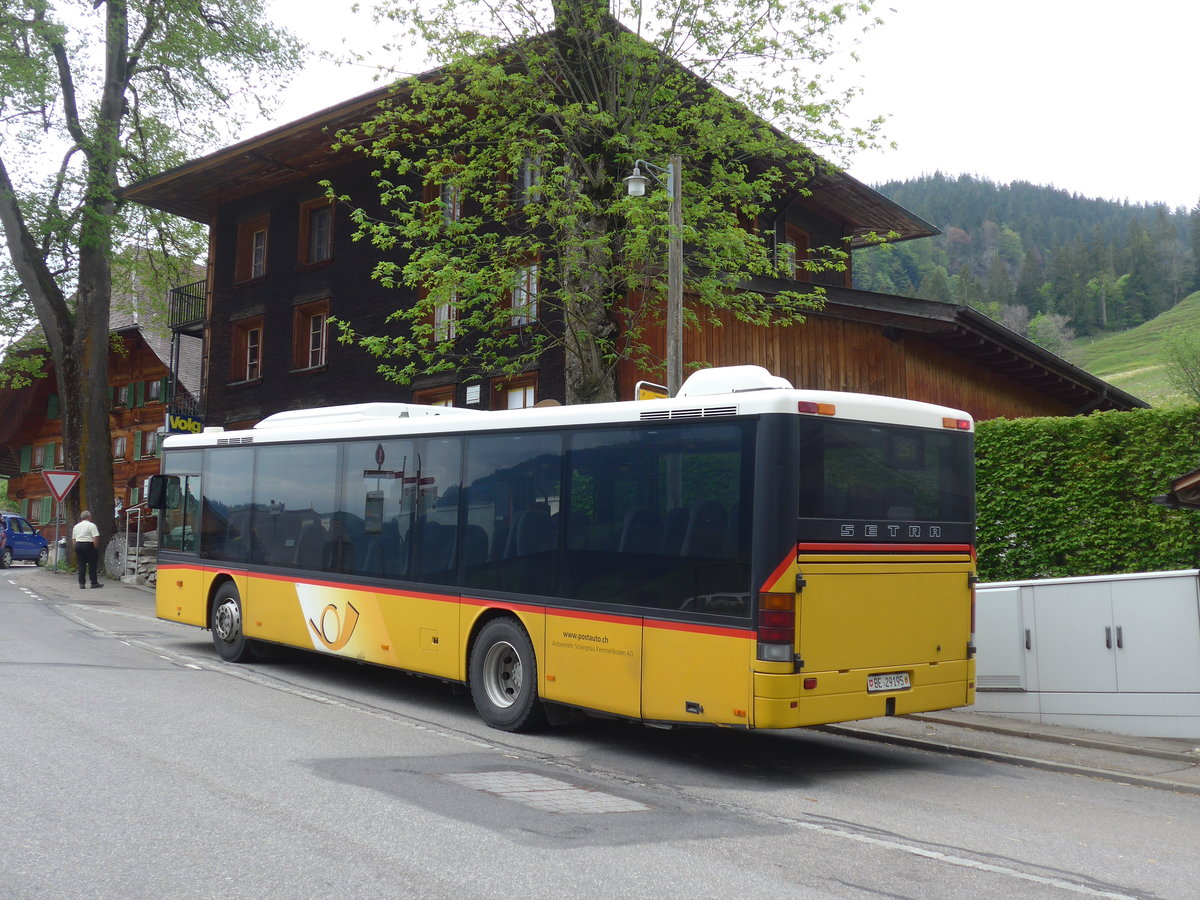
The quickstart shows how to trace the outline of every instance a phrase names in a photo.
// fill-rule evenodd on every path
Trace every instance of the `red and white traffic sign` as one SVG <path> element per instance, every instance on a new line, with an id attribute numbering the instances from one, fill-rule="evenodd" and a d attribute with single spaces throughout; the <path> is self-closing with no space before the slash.
<path id="1" fill-rule="evenodd" d="M 43 475 L 55 499 L 59 502 L 63 501 L 80 477 L 80 473 L 76 471 L 44 471 Z"/>

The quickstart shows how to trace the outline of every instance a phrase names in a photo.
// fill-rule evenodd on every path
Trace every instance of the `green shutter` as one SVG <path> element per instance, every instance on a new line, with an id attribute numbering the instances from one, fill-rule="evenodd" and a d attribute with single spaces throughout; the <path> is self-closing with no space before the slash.
<path id="1" fill-rule="evenodd" d="M 41 498 L 41 512 L 40 523 L 48 523 L 52 521 L 53 511 L 52 505 L 53 503 L 53 498 L 49 496 Z"/>
<path id="2" fill-rule="evenodd" d="M 44 450 L 43 465 L 43 470 L 53 470 L 56 466 L 55 443 L 52 441 L 47 443 Z"/>
<path id="3" fill-rule="evenodd" d="M 20 468 L 20 473 L 27 473 L 31 471 L 32 463 L 32 445 L 25 445 L 21 447 Z"/>
<path id="4" fill-rule="evenodd" d="M 145 401 L 145 382 L 137 382 L 135 386 L 133 405 L 136 407 L 140 407 L 144 405 Z"/>
<path id="5" fill-rule="evenodd" d="M 139 431 L 133 431 L 133 459 L 137 460 L 142 458 L 143 437 L 143 432 Z"/>
<path id="6" fill-rule="evenodd" d="M 59 419 L 60 411 L 59 396 L 56 394 L 51 394 L 48 399 L 47 414 L 47 419 L 55 420 Z"/>
<path id="7" fill-rule="evenodd" d="M 108 405 L 111 409 L 113 407 L 115 400 L 115 395 L 114 388 L 111 384 L 108 387 Z"/>
<path id="8" fill-rule="evenodd" d="M 130 506 L 136 506 L 140 501 L 140 488 L 135 487 L 130 489 Z"/>
<path id="9" fill-rule="evenodd" d="M 171 398 L 168 393 L 170 384 L 169 378 L 163 378 L 161 382 L 160 393 L 160 402 L 166 404 Z"/>

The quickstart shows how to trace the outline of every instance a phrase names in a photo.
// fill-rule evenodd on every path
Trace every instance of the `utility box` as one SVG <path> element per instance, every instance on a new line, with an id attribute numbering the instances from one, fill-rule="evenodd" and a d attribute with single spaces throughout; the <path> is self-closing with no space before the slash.
<path id="1" fill-rule="evenodd" d="M 977 589 L 977 712 L 1145 736 L 1200 738 L 1200 570 L 1180 571 L 980 584 Z"/>

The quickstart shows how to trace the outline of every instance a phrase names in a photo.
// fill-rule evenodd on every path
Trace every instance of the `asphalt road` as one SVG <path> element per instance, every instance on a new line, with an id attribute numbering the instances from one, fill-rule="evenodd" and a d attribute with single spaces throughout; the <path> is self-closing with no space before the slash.
<path id="1" fill-rule="evenodd" d="M 1197 796 L 816 732 L 664 731 L 599 719 L 531 736 L 490 731 L 477 717 L 467 696 L 441 683 L 286 650 L 247 667 L 224 664 L 210 651 L 208 632 L 153 619 L 151 595 L 119 586 L 79 592 L 72 579 L 17 566 L 0 573 L 0 894 L 5 897 L 642 897 L 1189 897 L 1197 895 L 1200 800 Z"/>

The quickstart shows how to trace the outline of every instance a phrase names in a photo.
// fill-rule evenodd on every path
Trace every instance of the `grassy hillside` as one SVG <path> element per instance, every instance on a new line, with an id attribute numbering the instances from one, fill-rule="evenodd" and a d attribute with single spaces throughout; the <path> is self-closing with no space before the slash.
<path id="1" fill-rule="evenodd" d="M 1183 397 L 1168 384 L 1164 365 L 1159 356 L 1159 348 L 1163 338 L 1169 333 L 1179 330 L 1200 331 L 1200 291 L 1186 298 L 1173 308 L 1133 329 L 1098 339 L 1086 338 L 1076 343 L 1070 354 L 1070 360 L 1087 371 L 1156 406 L 1169 405 L 1183 401 Z"/>

